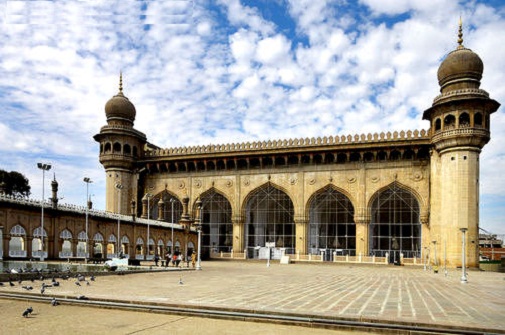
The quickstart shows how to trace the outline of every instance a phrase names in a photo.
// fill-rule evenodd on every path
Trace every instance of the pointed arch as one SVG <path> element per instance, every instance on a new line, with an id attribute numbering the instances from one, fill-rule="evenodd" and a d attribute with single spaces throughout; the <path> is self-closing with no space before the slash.
<path id="1" fill-rule="evenodd" d="M 324 248 L 326 260 L 330 260 L 334 252 L 349 255 L 355 255 L 356 245 L 356 226 L 354 220 L 355 211 L 352 202 L 346 194 L 333 185 L 327 185 L 313 194 L 307 203 L 307 208 L 309 228 L 308 241 L 308 250 L 313 254 L 319 254 Z"/>
<path id="2" fill-rule="evenodd" d="M 233 225 L 231 220 L 232 216 L 232 207 L 230 202 L 226 196 L 213 187 L 199 195 L 202 203 L 201 215 L 202 225 L 202 257 L 207 258 L 213 253 L 221 252 L 230 252 L 232 248 Z M 196 214 L 196 204 L 193 204 L 193 210 Z"/>
<path id="3" fill-rule="evenodd" d="M 181 200 L 174 194 L 165 189 L 151 198 L 150 201 L 150 218 L 154 220 L 161 220 L 167 222 L 172 222 L 172 217 L 174 223 L 179 222 L 182 215 L 183 208 Z M 160 218 L 160 210 L 159 205 L 160 200 L 163 200 L 163 205 L 162 212 Z M 173 209 L 173 217 L 172 214 L 172 207 Z"/>
<path id="4" fill-rule="evenodd" d="M 387 253 L 390 255 L 390 261 L 393 262 L 399 261 L 400 254 L 403 253 L 405 257 L 420 257 L 421 245 L 421 231 L 422 233 L 420 218 L 421 208 L 419 200 L 413 192 L 403 185 L 397 182 L 394 182 L 389 185 L 377 191 L 372 198 L 369 206 L 371 220 L 369 230 L 369 249 L 374 255 L 383 256 Z"/>
<path id="5" fill-rule="evenodd" d="M 287 253 L 293 253 L 295 245 L 294 207 L 293 202 L 286 192 L 275 186 L 269 182 L 257 188 L 248 194 L 244 202 L 245 224 L 245 244 L 248 254 L 248 258 L 258 258 L 258 251 L 257 247 L 265 247 L 267 243 L 275 243 L 275 247 L 278 252 L 274 252 L 273 258 L 280 258 L 280 248 L 286 248 Z"/>

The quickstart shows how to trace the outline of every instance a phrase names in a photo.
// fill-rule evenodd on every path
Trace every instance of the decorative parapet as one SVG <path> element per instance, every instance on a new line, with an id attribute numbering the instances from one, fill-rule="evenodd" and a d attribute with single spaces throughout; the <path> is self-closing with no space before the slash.
<path id="1" fill-rule="evenodd" d="M 436 104 L 449 99 L 456 96 L 457 96 L 459 99 L 461 95 L 474 95 L 486 98 L 489 98 L 489 93 L 484 90 L 480 89 L 472 88 L 468 88 L 466 89 L 462 89 L 450 91 L 441 94 L 435 97 L 432 104 Z"/>
<path id="2" fill-rule="evenodd" d="M 373 143 L 389 142 L 422 139 L 429 139 L 429 132 L 424 130 L 385 132 L 371 134 L 332 136 L 327 137 L 290 139 L 286 140 L 275 140 L 240 143 L 223 144 L 200 146 L 182 147 L 152 150 L 145 153 L 145 157 L 154 157 L 190 155 L 214 153 L 227 153 L 249 151 L 249 152 L 293 148 L 302 148 L 319 147 L 339 145 Z"/>
<path id="3" fill-rule="evenodd" d="M 42 201 L 33 199 L 18 198 L 13 196 L 0 194 L 0 201 L 21 205 L 38 207 L 42 207 Z M 117 220 L 119 217 L 120 221 L 128 222 L 132 222 L 132 216 L 128 215 L 118 214 L 100 210 L 92 209 L 88 209 L 88 215 L 98 217 Z M 87 207 L 70 204 L 59 204 L 57 209 L 62 211 L 85 215 Z M 135 217 L 135 224 L 143 224 L 152 226 L 156 226 L 168 228 L 172 227 L 172 223 L 155 220 L 149 220 L 139 217 Z M 51 208 L 52 204 L 50 201 L 44 201 L 43 205 L 46 208 Z M 173 227 L 176 229 L 183 229 L 182 225 L 173 223 Z M 193 226 L 191 230 L 196 232 L 196 230 Z"/>

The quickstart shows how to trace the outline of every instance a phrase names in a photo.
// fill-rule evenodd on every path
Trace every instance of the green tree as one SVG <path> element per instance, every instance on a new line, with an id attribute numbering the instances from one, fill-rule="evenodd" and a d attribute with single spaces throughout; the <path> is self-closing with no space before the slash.
<path id="1" fill-rule="evenodd" d="M 5 194 L 21 198 L 25 198 L 29 197 L 31 188 L 29 184 L 29 180 L 22 174 L 18 172 L 14 171 L 8 172 L 4 170 L 0 169 L 0 184 L 2 184 Z"/>

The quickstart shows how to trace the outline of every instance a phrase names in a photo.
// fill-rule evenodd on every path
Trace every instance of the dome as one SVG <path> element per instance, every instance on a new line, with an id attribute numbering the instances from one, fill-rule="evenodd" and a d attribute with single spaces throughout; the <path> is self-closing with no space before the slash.
<path id="1" fill-rule="evenodd" d="M 129 120 L 132 122 L 135 120 L 136 112 L 135 106 L 130 102 L 128 98 L 123 95 L 121 91 L 117 95 L 113 96 L 105 105 L 105 111 L 107 119 L 114 118 L 120 118 Z"/>
<path id="2" fill-rule="evenodd" d="M 484 66 L 480 57 L 471 50 L 464 47 L 463 43 L 462 22 L 460 18 L 458 38 L 458 45 L 457 49 L 449 53 L 440 66 L 437 75 L 442 94 L 443 93 L 450 91 L 473 88 L 479 88 Z"/>
<path id="3" fill-rule="evenodd" d="M 440 87 L 442 91 L 456 85 L 453 89 L 470 88 L 479 88 L 484 66 L 480 57 L 471 50 L 463 47 L 457 47 L 459 48 L 448 54 L 440 66 L 437 74 Z"/>
<path id="4" fill-rule="evenodd" d="M 132 122 L 135 120 L 136 112 L 135 106 L 131 103 L 127 97 L 123 95 L 122 88 L 122 74 L 120 74 L 119 88 L 119 92 L 108 101 L 105 106 L 105 111 L 107 119 L 116 118 L 124 119 L 128 120 Z"/>

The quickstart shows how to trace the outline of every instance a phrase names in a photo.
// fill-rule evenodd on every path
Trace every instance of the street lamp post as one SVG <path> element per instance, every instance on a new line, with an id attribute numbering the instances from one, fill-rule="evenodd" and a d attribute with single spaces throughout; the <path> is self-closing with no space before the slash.
<path id="1" fill-rule="evenodd" d="M 461 280 L 460 278 L 461 283 L 466 283 L 468 282 L 467 278 L 466 269 L 466 231 L 469 229 L 465 228 L 460 228 L 460 230 L 462 233 L 462 275 Z"/>
<path id="2" fill-rule="evenodd" d="M 146 259 L 147 261 L 150 255 L 150 199 L 152 195 L 150 193 L 146 193 L 147 201 L 147 242 L 147 252 Z"/>
<path id="3" fill-rule="evenodd" d="M 121 191 L 123 187 L 124 186 L 117 182 L 115 186 L 118 191 L 118 201 L 117 212 L 118 216 L 117 227 L 117 256 L 119 259 L 120 253 L 120 207 Z"/>
<path id="4" fill-rule="evenodd" d="M 37 163 L 37 167 L 42 170 L 43 177 L 42 180 L 43 180 L 42 185 L 42 191 L 41 212 L 41 248 L 40 261 L 44 261 L 44 197 L 45 197 L 44 193 L 45 175 L 45 171 L 47 171 L 51 169 L 51 164 Z"/>
<path id="5" fill-rule="evenodd" d="M 83 180 L 86 184 L 86 194 L 85 221 L 86 238 L 85 245 L 85 252 L 84 256 L 85 260 L 85 263 L 87 263 L 88 255 L 88 242 L 89 244 L 88 237 L 88 215 L 89 205 L 88 207 L 89 199 L 89 184 L 93 181 L 89 178 L 84 176 Z"/>
<path id="6" fill-rule="evenodd" d="M 201 234 L 202 226 L 203 208 L 202 203 L 200 199 L 198 199 L 197 203 L 199 211 L 198 225 L 197 226 L 198 238 L 197 261 L 196 270 L 202 270 L 201 265 Z"/>
<path id="7" fill-rule="evenodd" d="M 174 204 L 176 200 L 173 198 L 170 199 L 171 207 L 171 240 L 172 244 L 171 249 L 171 254 L 173 255 L 175 245 L 174 238 Z"/>

